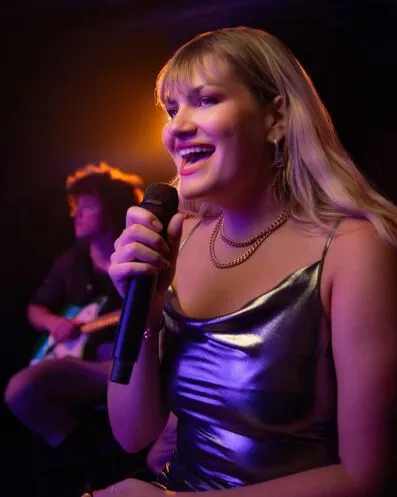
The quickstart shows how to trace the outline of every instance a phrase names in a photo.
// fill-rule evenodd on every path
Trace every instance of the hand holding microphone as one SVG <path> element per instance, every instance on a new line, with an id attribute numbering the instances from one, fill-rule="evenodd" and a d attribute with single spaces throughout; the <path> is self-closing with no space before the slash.
<path id="1" fill-rule="evenodd" d="M 184 216 L 176 213 L 178 206 L 178 198 L 176 190 L 169 185 L 158 183 L 149 187 L 140 206 L 130 207 L 127 216 L 127 226 L 116 242 L 109 269 L 109 273 L 118 291 L 125 298 L 113 351 L 114 360 L 110 381 L 128 384 L 133 366 L 138 357 L 143 335 L 153 299 L 164 300 L 165 293 L 173 278 Z"/>

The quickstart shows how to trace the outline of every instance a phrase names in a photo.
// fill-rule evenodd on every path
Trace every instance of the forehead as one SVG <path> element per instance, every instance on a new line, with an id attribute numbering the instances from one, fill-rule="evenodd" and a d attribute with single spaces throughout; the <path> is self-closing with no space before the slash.
<path id="1" fill-rule="evenodd" d="M 95 204 L 102 204 L 102 201 L 100 197 L 97 193 L 84 193 L 76 195 L 75 196 L 75 200 L 77 204 L 88 204 L 86 203 Z"/>
<path id="2" fill-rule="evenodd" d="M 160 98 L 163 103 L 174 100 L 178 95 L 188 94 L 197 89 L 207 85 L 225 85 L 230 81 L 233 72 L 229 63 L 217 57 L 206 56 L 200 59 L 189 60 L 170 68 L 168 72 L 165 76 L 160 88 Z"/>

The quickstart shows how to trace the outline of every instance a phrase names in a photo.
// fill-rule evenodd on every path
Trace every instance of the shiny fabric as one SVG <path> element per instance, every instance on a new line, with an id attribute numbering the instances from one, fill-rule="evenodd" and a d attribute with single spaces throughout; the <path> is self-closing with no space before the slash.
<path id="1" fill-rule="evenodd" d="M 319 283 L 323 259 L 293 273 L 273 289 L 259 296 L 235 312 L 212 319 L 202 320 L 189 318 L 180 311 L 176 295 L 170 290 L 165 309 L 166 325 L 174 341 L 165 359 L 164 372 L 167 376 L 170 407 L 178 418 L 178 433 L 177 446 L 171 462 L 156 481 L 166 488 L 178 491 L 198 491 L 222 488 L 231 488 L 256 483 L 321 466 L 338 463 L 336 412 L 336 384 L 329 326 L 324 315 L 319 294 Z"/>

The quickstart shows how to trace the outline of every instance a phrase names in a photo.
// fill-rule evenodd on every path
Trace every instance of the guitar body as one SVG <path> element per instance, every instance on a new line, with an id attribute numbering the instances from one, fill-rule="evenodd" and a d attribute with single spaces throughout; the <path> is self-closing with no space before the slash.
<path id="1" fill-rule="evenodd" d="M 48 334 L 43 336 L 39 341 L 35 349 L 30 365 L 34 365 L 43 360 L 48 359 L 70 357 L 79 358 L 83 358 L 84 349 L 89 337 L 89 333 L 114 324 L 118 319 L 119 313 L 110 313 L 113 319 L 109 321 L 108 315 L 98 318 L 99 324 L 96 323 L 97 317 L 106 300 L 104 297 L 83 307 L 75 306 L 71 306 L 63 313 L 64 317 L 77 319 L 79 321 L 86 324 L 81 326 L 81 335 L 75 339 L 64 342 L 57 342 Z"/>

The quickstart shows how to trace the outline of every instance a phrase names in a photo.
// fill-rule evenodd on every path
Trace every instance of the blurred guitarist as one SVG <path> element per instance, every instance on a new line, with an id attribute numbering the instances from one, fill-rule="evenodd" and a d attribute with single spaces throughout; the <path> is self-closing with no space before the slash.
<path id="1" fill-rule="evenodd" d="M 73 219 L 76 242 L 75 246 L 59 257 L 28 306 L 28 318 L 33 327 L 40 331 L 48 333 L 49 340 L 60 347 L 79 342 L 79 337 L 83 337 L 83 323 L 121 307 L 121 301 L 113 287 L 107 273 L 114 242 L 124 226 L 127 208 L 142 199 L 142 179 L 136 175 L 128 175 L 102 162 L 96 165 L 87 165 L 67 178 L 66 189 L 71 215 Z M 13 412 L 26 427 L 43 438 L 52 448 L 61 445 L 75 429 L 85 408 L 106 402 L 107 379 L 110 370 L 112 345 L 115 326 L 91 334 L 78 357 L 66 355 L 60 357 L 44 353 L 29 366 L 12 377 L 6 389 L 5 400 Z"/>

